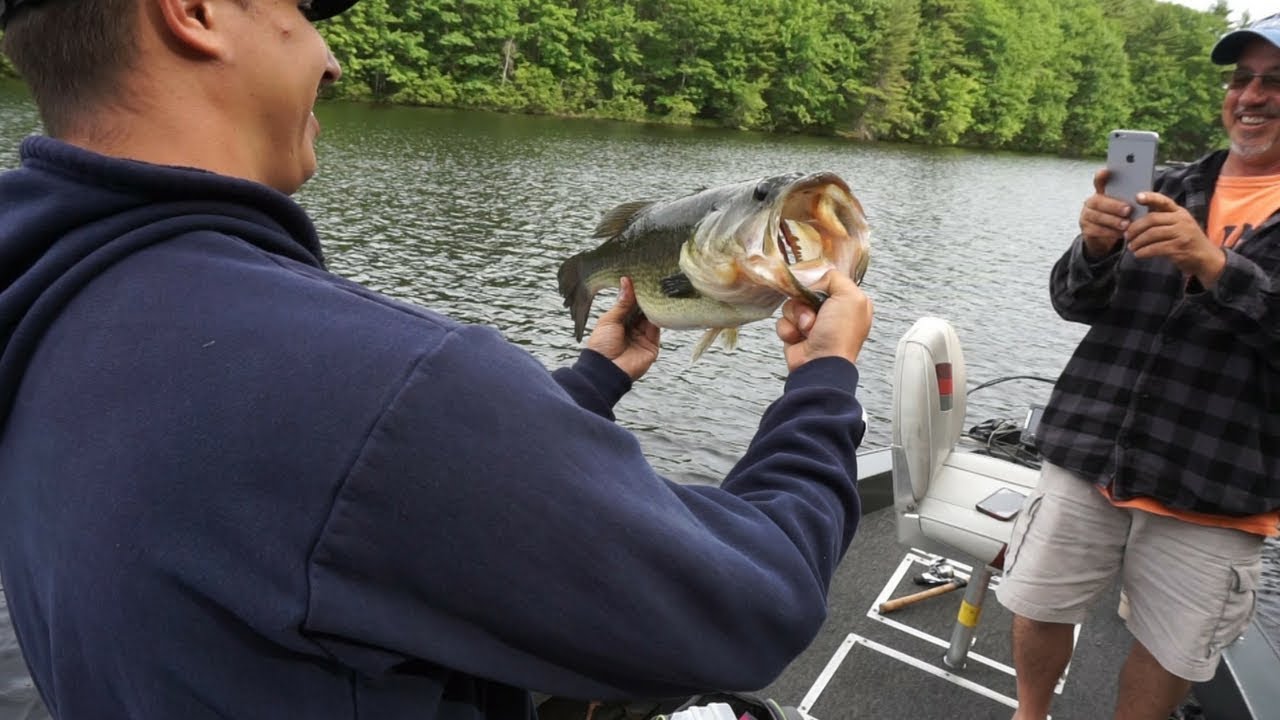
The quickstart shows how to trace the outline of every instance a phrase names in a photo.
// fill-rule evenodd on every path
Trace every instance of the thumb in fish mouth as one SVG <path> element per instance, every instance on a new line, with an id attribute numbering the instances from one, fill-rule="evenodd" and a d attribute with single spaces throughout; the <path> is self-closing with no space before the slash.
<path id="1" fill-rule="evenodd" d="M 786 274 L 795 292 L 794 296 L 801 301 L 813 308 L 815 312 L 819 310 L 824 302 L 829 298 L 829 294 L 823 291 L 811 289 L 797 279 L 788 267 Z"/>

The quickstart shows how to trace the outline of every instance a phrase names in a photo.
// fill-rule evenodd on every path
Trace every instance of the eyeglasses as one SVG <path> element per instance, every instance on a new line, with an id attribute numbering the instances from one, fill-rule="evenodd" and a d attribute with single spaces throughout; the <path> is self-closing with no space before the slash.
<path id="1" fill-rule="evenodd" d="M 1270 92 L 1280 92 L 1280 70 L 1272 70 L 1265 72 L 1253 72 L 1240 68 L 1222 72 L 1222 82 L 1225 88 L 1231 90 L 1241 90 L 1248 86 L 1254 78 L 1260 78 L 1263 91 Z"/>

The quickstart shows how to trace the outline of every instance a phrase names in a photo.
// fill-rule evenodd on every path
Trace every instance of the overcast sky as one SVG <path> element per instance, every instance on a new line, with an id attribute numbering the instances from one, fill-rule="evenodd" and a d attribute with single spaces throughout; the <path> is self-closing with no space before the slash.
<path id="1" fill-rule="evenodd" d="M 1241 14 L 1247 11 L 1252 19 L 1256 20 L 1280 11 L 1280 0 L 1228 0 L 1227 5 L 1232 11 L 1231 16 L 1233 20 L 1238 20 Z M 1207 10 L 1215 5 L 1215 0 L 1173 0 L 1180 4 L 1198 9 Z"/>

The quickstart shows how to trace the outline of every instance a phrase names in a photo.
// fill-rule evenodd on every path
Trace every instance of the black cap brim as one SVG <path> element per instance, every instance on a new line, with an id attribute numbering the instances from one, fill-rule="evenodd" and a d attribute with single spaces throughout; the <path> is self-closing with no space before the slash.
<path id="1" fill-rule="evenodd" d="M 313 22 L 323 20 L 339 14 L 353 6 L 359 0 L 314 0 L 306 15 Z M 0 0 L 0 28 L 2 30 L 19 5 L 33 4 L 35 0 Z"/>
<path id="2" fill-rule="evenodd" d="M 358 0 L 313 0 L 310 8 L 306 13 L 308 18 L 314 22 L 326 19 L 337 15 L 345 11 L 358 2 Z"/>

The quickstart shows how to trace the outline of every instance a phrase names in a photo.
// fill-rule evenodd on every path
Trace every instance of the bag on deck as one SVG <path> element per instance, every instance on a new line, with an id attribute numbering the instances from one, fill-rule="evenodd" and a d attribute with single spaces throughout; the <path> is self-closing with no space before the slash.
<path id="1" fill-rule="evenodd" d="M 804 717 L 796 708 L 783 706 L 771 699 L 759 698 L 749 694 L 724 692 L 712 692 L 681 699 L 592 702 L 550 696 L 537 706 L 539 720 L 700 720 L 717 716 L 697 712 L 718 704 L 727 705 L 732 710 L 733 720 L 800 720 Z"/>

